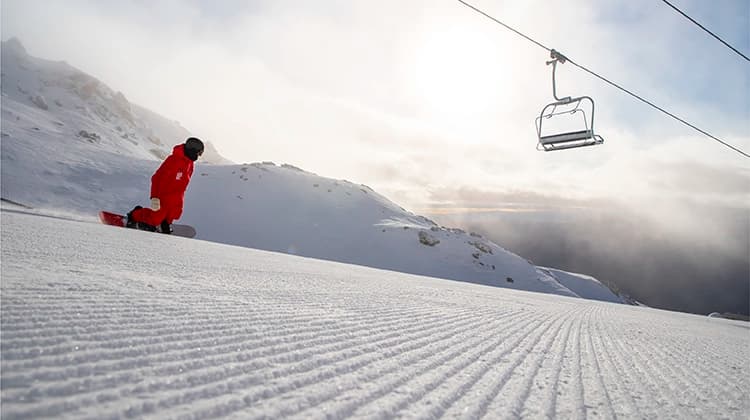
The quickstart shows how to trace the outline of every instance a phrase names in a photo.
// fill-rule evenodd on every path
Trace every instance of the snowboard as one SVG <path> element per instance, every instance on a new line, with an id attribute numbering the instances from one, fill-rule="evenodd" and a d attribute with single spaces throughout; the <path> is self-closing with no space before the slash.
<path id="1" fill-rule="evenodd" d="M 99 211 L 99 218 L 102 223 L 108 225 L 121 227 L 125 227 L 126 216 L 106 211 Z M 172 224 L 171 226 L 173 231 L 172 235 L 189 238 L 192 238 L 196 236 L 196 230 L 192 226 L 181 224 Z M 160 232 L 160 227 L 156 227 L 156 232 Z"/>

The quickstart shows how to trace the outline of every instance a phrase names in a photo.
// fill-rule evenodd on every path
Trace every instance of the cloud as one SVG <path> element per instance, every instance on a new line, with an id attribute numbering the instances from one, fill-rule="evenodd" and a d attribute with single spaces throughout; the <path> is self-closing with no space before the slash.
<path id="1" fill-rule="evenodd" d="M 750 286 L 750 220 L 746 209 L 736 209 L 709 207 L 693 208 L 701 217 L 693 218 L 678 232 L 658 220 L 616 205 L 590 205 L 585 207 L 571 208 L 556 207 L 527 212 L 501 210 L 492 212 L 434 213 L 429 217 L 447 226 L 461 226 L 468 230 L 478 232 L 510 250 L 532 260 L 535 264 L 593 275 L 603 282 L 636 298 L 648 305 L 660 308 L 705 314 L 715 311 L 747 314 L 750 310 L 747 298 Z"/>
<path id="2" fill-rule="evenodd" d="M 498 208 L 543 211 L 551 209 L 572 209 L 592 207 L 595 203 L 583 200 L 550 195 L 546 195 L 530 191 L 494 191 L 468 187 L 461 187 L 457 189 L 442 188 L 431 191 L 431 201 L 436 204 L 433 208 L 449 209 L 454 206 L 466 209 L 477 209 L 483 211 L 487 209 Z"/>
<path id="3" fill-rule="evenodd" d="M 670 191 L 676 191 L 701 195 L 708 195 L 747 202 L 750 189 L 750 168 L 735 168 L 719 167 L 702 163 L 685 161 L 660 164 L 658 172 L 652 175 L 653 182 L 657 188 Z"/>

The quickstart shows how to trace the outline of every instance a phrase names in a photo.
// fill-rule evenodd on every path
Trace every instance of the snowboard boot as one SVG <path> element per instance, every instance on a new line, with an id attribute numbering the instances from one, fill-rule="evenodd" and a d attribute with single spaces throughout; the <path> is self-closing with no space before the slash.
<path id="1" fill-rule="evenodd" d="M 156 232 L 156 227 L 142 222 L 137 222 L 137 229 L 143 230 L 151 232 Z"/>
<path id="2" fill-rule="evenodd" d="M 142 206 L 139 205 L 134 207 L 134 208 L 131 212 L 127 213 L 126 222 L 125 226 L 128 228 L 132 228 L 142 230 L 153 232 L 156 232 L 156 227 L 143 222 L 138 222 L 133 219 L 132 214 L 135 210 L 142 209 Z"/>
<path id="3" fill-rule="evenodd" d="M 166 220 L 162 222 L 160 226 L 160 232 L 166 234 L 171 234 L 173 231 L 170 224 L 166 221 Z"/>
<path id="4" fill-rule="evenodd" d="M 135 210 L 142 209 L 142 206 L 138 205 L 139 206 L 135 206 L 135 208 L 128 213 L 127 213 L 125 226 L 128 228 L 133 228 L 138 229 L 138 222 L 137 222 L 132 218 L 132 214 Z"/>

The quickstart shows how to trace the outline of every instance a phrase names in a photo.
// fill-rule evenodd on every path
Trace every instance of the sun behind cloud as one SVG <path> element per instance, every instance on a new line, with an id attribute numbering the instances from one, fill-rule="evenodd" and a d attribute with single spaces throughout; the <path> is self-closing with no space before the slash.
<path id="1" fill-rule="evenodd" d="M 423 110 L 432 117 L 441 120 L 448 118 L 460 125 L 459 120 L 470 123 L 473 119 L 502 112 L 504 95 L 508 93 L 507 87 L 512 78 L 513 68 L 507 64 L 505 56 L 510 54 L 495 37 L 488 37 L 486 33 L 467 25 L 453 25 L 426 32 L 415 40 L 411 54 L 406 60 L 406 68 L 405 77 L 408 89 Z"/>

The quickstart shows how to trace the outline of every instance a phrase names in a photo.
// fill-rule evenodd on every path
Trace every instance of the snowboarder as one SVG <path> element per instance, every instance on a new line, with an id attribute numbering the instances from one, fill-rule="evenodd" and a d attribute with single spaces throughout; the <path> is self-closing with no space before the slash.
<path id="1" fill-rule="evenodd" d="M 194 163 L 202 154 L 204 150 L 204 143 L 199 139 L 191 136 L 184 143 L 175 146 L 171 155 L 167 157 L 151 178 L 151 205 L 149 209 L 137 206 L 127 214 L 126 227 L 155 231 L 158 225 L 162 233 L 168 234 L 172 232 L 171 225 L 175 219 L 179 219 L 183 212 L 184 195 L 193 172 Z"/>

